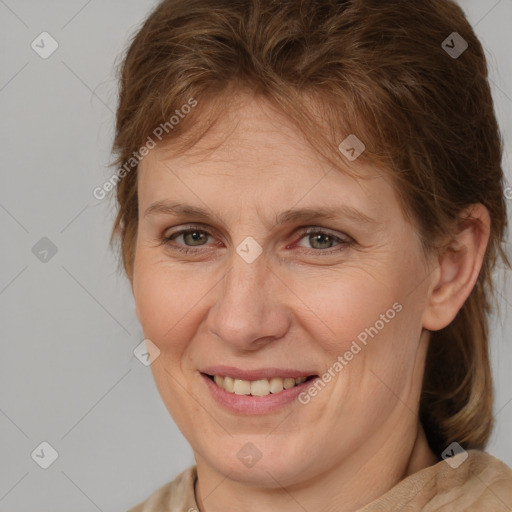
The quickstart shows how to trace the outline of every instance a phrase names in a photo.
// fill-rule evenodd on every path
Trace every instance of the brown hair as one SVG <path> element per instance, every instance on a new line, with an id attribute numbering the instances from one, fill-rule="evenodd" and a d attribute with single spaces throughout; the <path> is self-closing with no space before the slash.
<path id="1" fill-rule="evenodd" d="M 118 210 L 110 239 L 120 238 L 122 265 L 131 280 L 138 220 L 137 187 L 137 164 L 132 155 L 151 139 L 155 142 L 155 128 L 165 126 L 157 141 L 189 148 L 212 126 L 238 91 L 245 90 L 265 98 L 296 122 L 312 145 L 339 169 L 355 172 L 336 147 L 348 134 L 355 134 L 367 147 L 357 162 L 378 164 L 393 180 L 405 214 L 415 223 L 426 255 L 440 249 L 439 241 L 448 234 L 465 206 L 481 202 L 491 214 L 490 239 L 477 283 L 451 325 L 431 334 L 420 405 L 420 418 L 433 451 L 438 454 L 453 440 L 468 448 L 484 448 L 492 428 L 492 384 L 488 352 L 488 316 L 494 291 L 491 273 L 499 257 L 511 267 L 502 245 L 507 222 L 501 161 L 503 144 L 494 112 L 483 48 L 460 8 L 452 0 L 344 0 L 165 0 L 158 5 L 134 37 L 120 66 L 120 94 L 113 150 L 118 157 L 113 166 L 131 162 L 116 188 Z M 469 45 L 459 57 L 450 56 L 441 45 L 455 30 Z M 192 99 L 198 106 L 176 123 L 169 120 Z"/>

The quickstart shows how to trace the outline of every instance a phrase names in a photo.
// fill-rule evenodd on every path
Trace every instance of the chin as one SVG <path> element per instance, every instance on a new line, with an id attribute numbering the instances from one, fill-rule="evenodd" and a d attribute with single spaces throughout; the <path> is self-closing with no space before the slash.
<path id="1" fill-rule="evenodd" d="M 312 464 L 302 457 L 298 461 L 297 443 L 288 437 L 290 442 L 283 446 L 282 441 L 269 437 L 248 435 L 238 438 L 231 438 L 227 435 L 226 446 L 213 453 L 207 452 L 206 456 L 202 457 L 209 466 L 222 475 L 229 475 L 230 479 L 249 484 L 271 487 L 278 487 L 297 483 L 307 478 L 307 472 L 312 470 Z"/>

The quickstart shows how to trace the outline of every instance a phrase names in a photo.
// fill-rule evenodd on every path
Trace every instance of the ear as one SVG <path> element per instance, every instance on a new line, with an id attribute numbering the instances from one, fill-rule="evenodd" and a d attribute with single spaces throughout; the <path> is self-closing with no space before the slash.
<path id="1" fill-rule="evenodd" d="M 486 207 L 479 203 L 470 206 L 463 211 L 454 233 L 437 258 L 435 271 L 432 273 L 433 279 L 423 317 L 423 327 L 431 331 L 437 331 L 449 325 L 453 320 L 470 294 L 477 280 L 483 261 L 489 239 L 490 229 L 490 216 Z"/>

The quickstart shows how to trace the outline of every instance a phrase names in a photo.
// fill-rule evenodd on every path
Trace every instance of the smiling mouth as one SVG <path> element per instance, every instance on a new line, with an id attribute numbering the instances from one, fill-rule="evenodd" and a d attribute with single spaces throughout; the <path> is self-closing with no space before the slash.
<path id="1" fill-rule="evenodd" d="M 238 395 L 265 396 L 272 394 L 277 394 L 283 391 L 300 385 L 317 377 L 317 375 L 312 375 L 307 377 L 293 378 L 289 378 L 273 377 L 269 379 L 260 379 L 251 381 L 224 376 L 204 374 L 218 386 L 227 392 Z"/>

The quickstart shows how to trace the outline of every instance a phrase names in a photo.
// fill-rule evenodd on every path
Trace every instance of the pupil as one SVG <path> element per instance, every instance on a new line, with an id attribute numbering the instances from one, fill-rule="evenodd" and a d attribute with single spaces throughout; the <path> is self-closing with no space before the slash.
<path id="1" fill-rule="evenodd" d="M 188 233 L 188 236 L 191 237 L 192 241 L 193 242 L 201 242 L 204 235 L 203 233 L 195 231 Z M 200 245 L 200 243 L 196 243 L 192 243 L 192 245 Z"/>
<path id="2" fill-rule="evenodd" d="M 320 234 L 316 235 L 312 235 L 312 237 L 310 237 L 310 241 L 314 243 L 312 243 L 313 248 L 317 242 L 318 242 L 320 246 L 319 248 L 329 248 L 330 246 L 330 241 L 331 241 L 329 236 L 324 234 Z M 322 239 L 323 239 L 327 242 L 322 243 Z"/>

